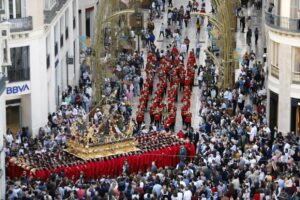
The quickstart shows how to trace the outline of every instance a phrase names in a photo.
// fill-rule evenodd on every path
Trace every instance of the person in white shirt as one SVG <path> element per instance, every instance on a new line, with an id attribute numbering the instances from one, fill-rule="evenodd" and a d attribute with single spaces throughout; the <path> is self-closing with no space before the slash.
<path id="1" fill-rule="evenodd" d="M 177 194 L 178 199 L 181 200 L 183 199 L 183 192 L 180 190 L 182 189 L 180 189 Z"/>
<path id="2" fill-rule="evenodd" d="M 238 97 L 238 100 L 237 100 L 240 112 L 241 111 L 243 111 L 244 105 L 244 100 L 245 102 L 244 97 L 244 96 L 241 92 Z"/>
<path id="3" fill-rule="evenodd" d="M 192 196 L 192 192 L 188 189 L 186 189 L 183 194 L 183 200 L 191 200 Z"/>
<path id="4" fill-rule="evenodd" d="M 203 76 L 204 74 L 203 70 L 201 71 L 200 72 L 197 78 L 199 87 L 199 89 L 201 89 L 203 80 Z"/>
<path id="5" fill-rule="evenodd" d="M 164 23 L 162 23 L 160 29 L 159 38 L 162 34 L 163 38 L 165 34 L 165 28 Z"/>
<path id="6" fill-rule="evenodd" d="M 14 140 L 12 135 L 9 129 L 8 128 L 7 133 L 5 136 L 6 141 L 10 144 L 12 144 L 13 140 Z"/>
<path id="7" fill-rule="evenodd" d="M 187 45 L 184 43 L 182 43 L 180 48 L 180 52 L 183 54 L 185 54 L 187 50 Z"/>
<path id="8" fill-rule="evenodd" d="M 257 134 L 257 128 L 255 124 L 254 123 L 250 126 L 252 126 L 250 132 L 248 133 L 249 135 L 249 140 L 250 142 L 254 142 L 254 139 Z"/>

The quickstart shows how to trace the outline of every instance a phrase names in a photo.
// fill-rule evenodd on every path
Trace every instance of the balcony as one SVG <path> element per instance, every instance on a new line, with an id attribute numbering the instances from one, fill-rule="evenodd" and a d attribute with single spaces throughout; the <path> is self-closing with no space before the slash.
<path id="1" fill-rule="evenodd" d="M 28 17 L 20 18 L 10 19 L 6 21 L 10 23 L 10 32 L 14 33 L 15 32 L 31 31 L 33 28 L 33 24 L 32 17 L 30 16 Z"/>
<path id="2" fill-rule="evenodd" d="M 8 79 L 9 83 L 15 82 L 24 81 L 30 80 L 30 68 L 18 68 L 8 67 L 7 69 Z"/>
<path id="3" fill-rule="evenodd" d="M 57 4 L 50 10 L 44 10 L 44 23 L 47 24 L 51 24 L 52 20 L 57 16 L 57 12 L 59 12 L 63 6 L 68 0 L 59 0 L 55 3 Z"/>
<path id="4" fill-rule="evenodd" d="M 271 65 L 271 75 L 276 78 L 278 79 L 279 77 L 279 70 L 278 66 L 276 66 L 272 64 Z"/>
<path id="5" fill-rule="evenodd" d="M 292 83 L 295 84 L 300 84 L 300 72 L 293 72 L 292 75 Z"/>
<path id="6" fill-rule="evenodd" d="M 283 31 L 298 33 L 300 33 L 300 19 L 296 19 L 285 17 L 279 16 L 265 11 L 265 18 L 266 24 L 270 27 Z"/>
<path id="7" fill-rule="evenodd" d="M 4 77 L 1 73 L 0 76 L 0 96 L 2 94 L 5 89 L 6 85 L 6 80 L 5 75 Z"/>

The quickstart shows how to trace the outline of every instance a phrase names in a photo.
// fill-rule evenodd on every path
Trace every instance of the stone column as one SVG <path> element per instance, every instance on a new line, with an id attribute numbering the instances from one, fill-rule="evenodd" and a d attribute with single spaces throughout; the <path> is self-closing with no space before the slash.
<path id="1" fill-rule="evenodd" d="M 282 43 L 278 45 L 278 55 L 281 55 L 278 59 L 279 69 L 279 94 L 278 115 L 278 130 L 285 134 L 290 131 L 291 109 L 291 100 L 290 95 L 291 87 L 290 89 L 291 81 L 292 77 L 291 76 L 292 69 L 291 69 L 293 65 L 291 57 L 292 53 L 292 47 L 288 45 Z"/>

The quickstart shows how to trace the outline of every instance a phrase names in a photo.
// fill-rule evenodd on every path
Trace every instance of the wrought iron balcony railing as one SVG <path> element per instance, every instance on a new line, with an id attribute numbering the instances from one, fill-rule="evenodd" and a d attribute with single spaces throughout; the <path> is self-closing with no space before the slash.
<path id="1" fill-rule="evenodd" d="M 33 28 L 33 24 L 32 17 L 30 16 L 22 18 L 16 18 L 7 20 L 10 24 L 10 32 L 16 32 L 31 31 Z"/>
<path id="2" fill-rule="evenodd" d="M 265 11 L 265 21 L 267 25 L 273 28 L 278 29 L 284 31 L 291 32 L 300 33 L 300 19 L 296 19 L 285 17 L 279 16 L 271 13 L 267 11 Z"/>

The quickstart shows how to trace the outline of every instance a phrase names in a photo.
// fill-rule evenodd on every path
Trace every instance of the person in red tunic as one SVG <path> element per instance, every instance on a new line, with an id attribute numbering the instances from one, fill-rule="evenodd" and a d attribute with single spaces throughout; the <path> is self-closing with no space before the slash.
<path id="1" fill-rule="evenodd" d="M 138 129 L 140 129 L 142 124 L 144 120 L 144 112 L 142 111 L 137 111 L 136 120 L 136 121 L 138 125 Z"/>
<path id="2" fill-rule="evenodd" d="M 176 57 L 180 56 L 179 55 L 179 51 L 176 46 L 173 46 L 172 50 L 171 48 L 171 53 Z"/>
<path id="3" fill-rule="evenodd" d="M 185 137 L 185 133 L 181 130 L 176 134 L 179 139 L 184 139 Z"/>
<path id="4" fill-rule="evenodd" d="M 193 156 L 194 158 L 196 154 L 196 149 L 194 144 L 191 142 L 189 141 L 184 144 L 186 145 L 184 145 L 187 151 L 189 158 L 189 160 L 192 160 Z"/>

